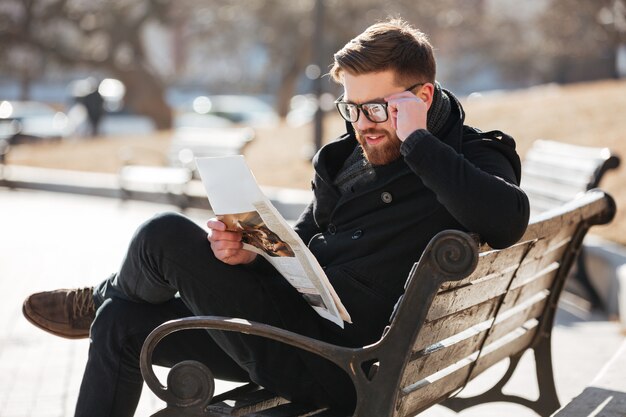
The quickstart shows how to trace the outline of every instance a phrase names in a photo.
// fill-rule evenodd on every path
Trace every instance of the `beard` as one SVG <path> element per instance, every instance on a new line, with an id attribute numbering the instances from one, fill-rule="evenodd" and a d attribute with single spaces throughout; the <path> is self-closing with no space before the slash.
<path id="1" fill-rule="evenodd" d="M 368 129 L 363 131 L 359 131 L 355 129 L 355 133 L 357 140 L 361 146 L 366 159 L 373 165 L 386 165 L 396 160 L 401 157 L 400 148 L 402 143 L 396 134 L 384 129 Z M 365 137 L 367 135 L 384 135 L 382 142 L 375 145 L 369 145 Z"/>

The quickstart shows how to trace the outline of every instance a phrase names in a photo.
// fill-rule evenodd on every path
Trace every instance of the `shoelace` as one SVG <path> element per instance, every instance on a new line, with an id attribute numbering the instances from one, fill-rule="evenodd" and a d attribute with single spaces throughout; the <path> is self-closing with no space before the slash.
<path id="1" fill-rule="evenodd" d="M 92 288 L 83 288 L 75 291 L 74 301 L 73 306 L 73 314 L 75 318 L 89 315 L 95 313 L 95 306 L 93 298 L 93 292 Z"/>

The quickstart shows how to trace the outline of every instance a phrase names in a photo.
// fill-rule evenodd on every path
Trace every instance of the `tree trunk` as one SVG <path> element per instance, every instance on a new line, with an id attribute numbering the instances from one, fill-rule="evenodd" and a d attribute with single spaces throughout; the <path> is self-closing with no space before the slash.
<path id="1" fill-rule="evenodd" d="M 158 129 L 168 129 L 172 127 L 172 112 L 165 100 L 165 89 L 162 83 L 151 73 L 147 70 L 142 68 L 135 68 L 125 71 L 116 71 L 116 75 L 123 83 L 126 87 L 126 94 L 124 100 L 127 106 L 134 111 L 140 114 L 147 116 L 152 119 Z"/>

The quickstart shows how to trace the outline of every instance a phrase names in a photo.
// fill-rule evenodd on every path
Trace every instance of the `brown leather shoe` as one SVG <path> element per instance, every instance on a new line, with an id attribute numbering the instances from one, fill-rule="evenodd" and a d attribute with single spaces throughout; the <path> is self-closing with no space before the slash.
<path id="1" fill-rule="evenodd" d="M 95 317 L 95 306 L 93 298 L 93 288 L 83 288 L 81 289 L 62 289 L 54 291 L 35 293 L 26 298 L 23 304 L 23 313 L 26 319 L 39 328 L 57 336 L 72 339 L 88 338 L 91 324 Z"/>

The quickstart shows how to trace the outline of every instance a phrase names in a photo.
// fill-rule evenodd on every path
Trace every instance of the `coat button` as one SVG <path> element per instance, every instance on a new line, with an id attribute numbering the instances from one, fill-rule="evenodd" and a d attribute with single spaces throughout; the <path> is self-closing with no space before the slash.
<path id="1" fill-rule="evenodd" d="M 335 234 L 337 230 L 335 225 L 331 223 L 330 223 L 327 228 L 328 232 L 332 235 L 334 235 Z"/>
<path id="2" fill-rule="evenodd" d="M 354 240 L 356 240 L 362 237 L 363 233 L 363 231 L 361 230 L 357 230 L 352 234 L 351 238 Z"/>
<path id="3" fill-rule="evenodd" d="M 381 195 L 381 200 L 385 203 L 391 203 L 393 199 L 392 194 L 388 192 L 383 192 Z"/>

